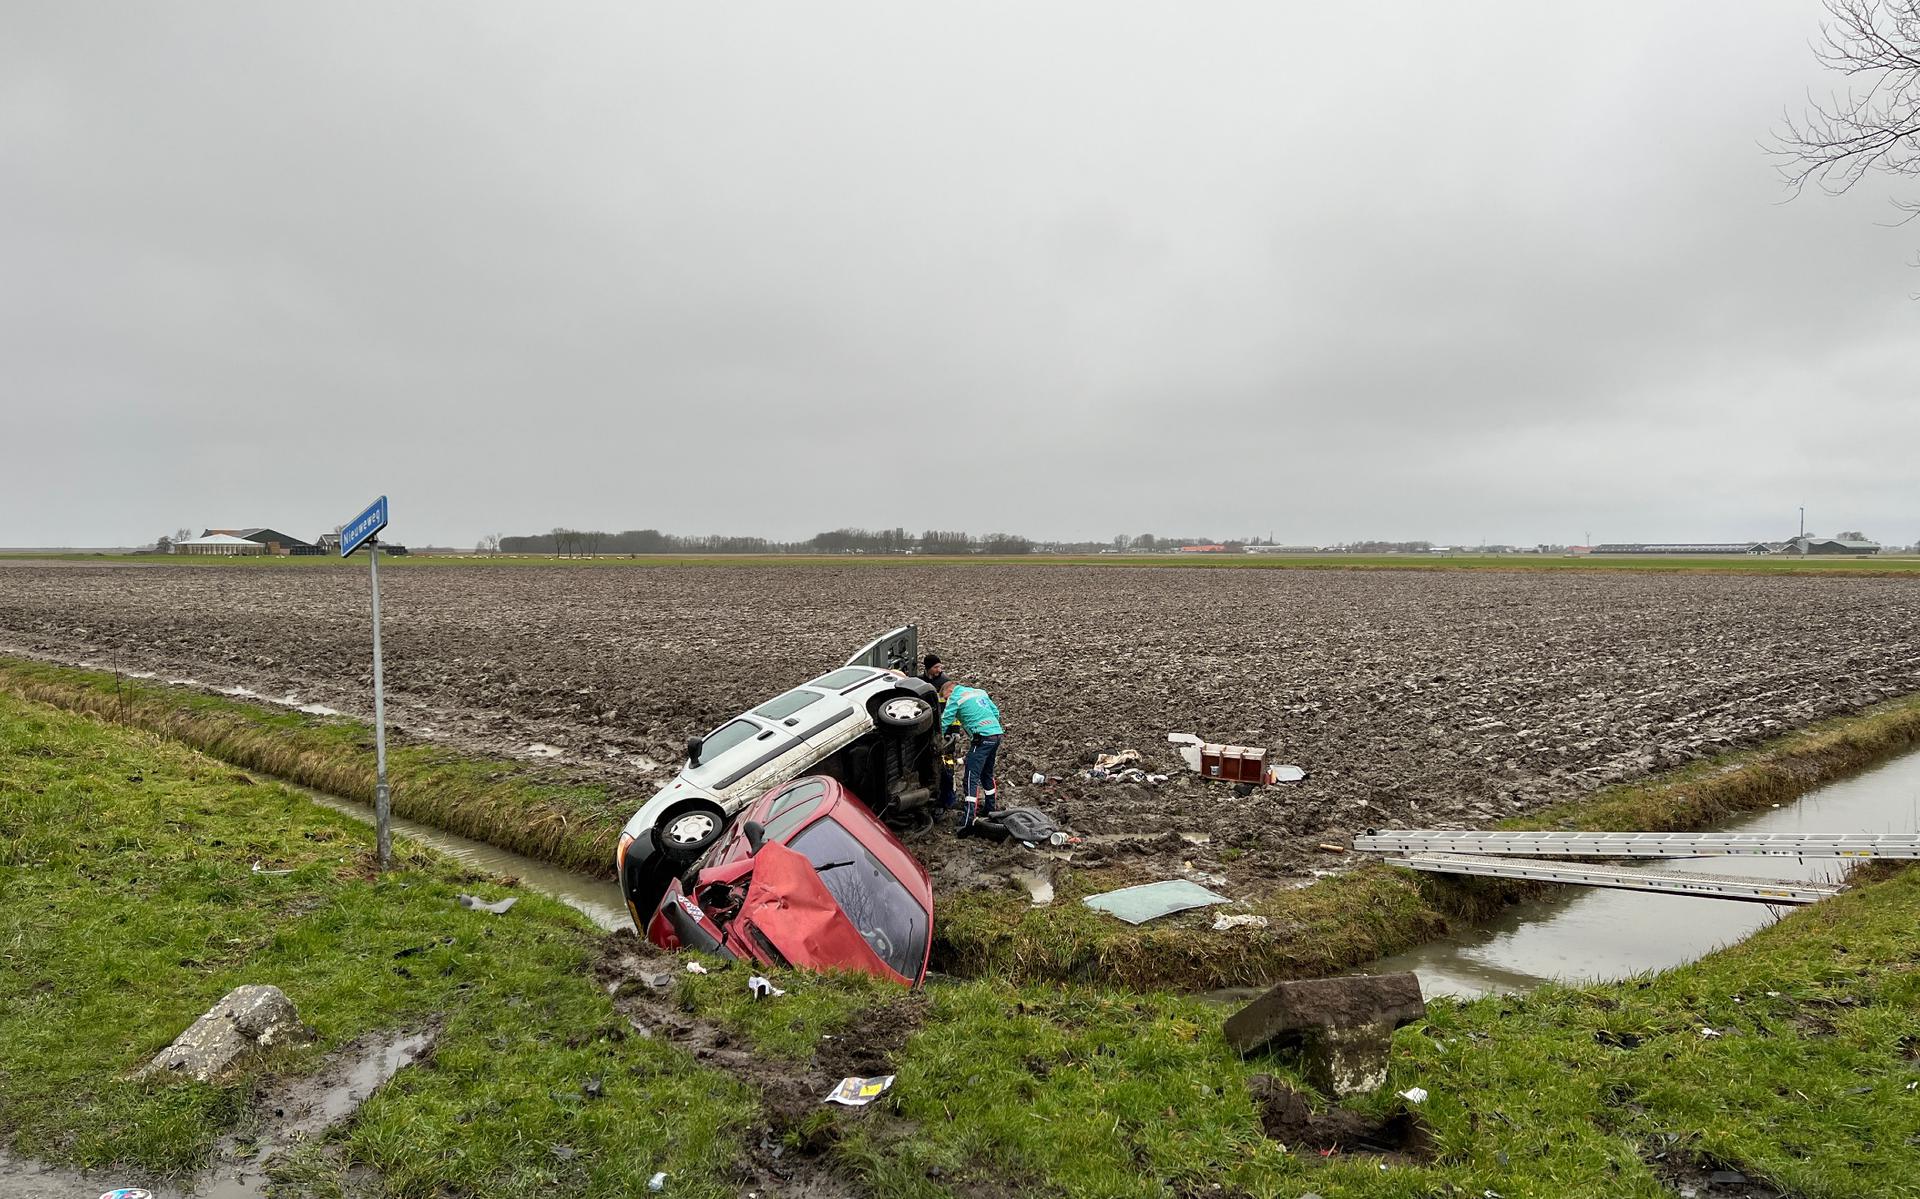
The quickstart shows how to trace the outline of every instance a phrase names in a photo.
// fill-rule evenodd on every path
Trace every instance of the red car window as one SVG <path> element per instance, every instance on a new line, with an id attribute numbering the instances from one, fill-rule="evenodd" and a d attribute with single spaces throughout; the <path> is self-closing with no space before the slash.
<path id="1" fill-rule="evenodd" d="M 908 890 L 853 834 L 829 816 L 802 829 L 788 845 L 815 866 L 823 883 L 873 952 L 903 977 L 917 981 L 927 950 L 928 915 Z"/>

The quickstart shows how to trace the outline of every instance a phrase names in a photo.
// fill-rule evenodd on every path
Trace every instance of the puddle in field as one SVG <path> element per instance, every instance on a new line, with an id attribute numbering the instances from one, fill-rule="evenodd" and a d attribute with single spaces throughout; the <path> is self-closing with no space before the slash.
<path id="1" fill-rule="evenodd" d="M 1614 980 L 1677 966 L 1741 940 L 1792 911 L 1790 907 L 1698 897 L 1568 886 L 1542 899 L 1516 905 L 1492 921 L 1367 965 L 1360 974 L 1412 970 L 1419 975 L 1424 994 L 1472 997 L 1490 993 L 1524 991 L 1550 981 L 1582 983 Z M 1920 831 L 1920 752 L 1816 790 L 1792 804 L 1731 823 L 1715 831 L 1751 833 L 1840 832 L 1899 833 Z M 1848 865 L 1839 859 L 1723 856 L 1659 862 L 1671 870 L 1770 878 L 1833 881 L 1843 878 Z"/>
<path id="2" fill-rule="evenodd" d="M 623 898 L 615 881 L 598 879 L 396 816 L 390 819 L 392 832 L 427 845 L 476 870 L 500 876 L 517 878 L 522 886 L 554 898 L 581 912 L 607 932 L 630 926 L 630 920 Z M 374 820 L 371 806 L 286 783 L 322 806 L 369 823 Z"/>
<path id="3" fill-rule="evenodd" d="M 1055 898 L 1050 866 L 1040 866 L 1029 869 L 1014 870 L 1013 877 L 1029 892 L 1031 905 L 1036 907 L 1047 906 Z"/>

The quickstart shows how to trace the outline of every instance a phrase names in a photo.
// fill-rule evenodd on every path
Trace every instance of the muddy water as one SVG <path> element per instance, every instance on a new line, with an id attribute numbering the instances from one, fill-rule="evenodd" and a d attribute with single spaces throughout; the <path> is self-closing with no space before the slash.
<path id="1" fill-rule="evenodd" d="M 394 833 L 421 842 L 478 871 L 518 879 L 525 888 L 553 897 L 581 912 L 608 932 L 630 926 L 629 917 L 617 883 L 580 874 L 481 842 L 475 841 L 395 816 L 390 822 Z M 370 823 L 374 814 L 369 806 L 287 783 L 320 805 Z"/>
<path id="2" fill-rule="evenodd" d="M 1424 994 L 1470 997 L 1491 993 L 1524 991 L 1549 981 L 1584 982 L 1613 980 L 1687 963 L 1716 948 L 1739 941 L 1793 909 L 1747 902 L 1568 886 L 1541 900 L 1514 906 L 1494 921 L 1369 964 L 1363 973 L 1411 970 L 1419 974 Z M 1867 772 L 1817 790 L 1797 802 L 1726 825 L 1716 831 L 1768 833 L 1819 832 L 1920 832 L 1920 753 L 1913 753 Z M 1781 857 L 1719 857 L 1660 863 L 1671 869 L 1758 877 L 1833 880 L 1843 877 L 1847 864 L 1836 860 Z"/>

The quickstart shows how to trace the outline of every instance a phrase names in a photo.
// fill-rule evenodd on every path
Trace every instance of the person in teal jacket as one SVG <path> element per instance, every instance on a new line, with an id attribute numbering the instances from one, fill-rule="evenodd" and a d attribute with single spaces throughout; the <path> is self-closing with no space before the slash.
<path id="1" fill-rule="evenodd" d="M 995 762 L 1004 731 L 998 707 L 983 689 L 961 685 L 950 676 L 942 676 L 938 692 L 942 702 L 942 730 L 960 726 L 973 738 L 965 760 L 965 788 L 962 814 L 956 833 L 967 830 L 978 816 L 991 814 L 996 796 Z"/>

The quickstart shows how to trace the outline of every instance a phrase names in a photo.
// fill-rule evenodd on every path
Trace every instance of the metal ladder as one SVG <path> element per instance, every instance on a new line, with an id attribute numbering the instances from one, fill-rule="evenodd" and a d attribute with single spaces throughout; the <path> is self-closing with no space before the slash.
<path id="1" fill-rule="evenodd" d="M 1646 868 L 1559 862 L 1516 857 L 1501 857 L 1446 853 L 1420 853 L 1389 859 L 1387 863 L 1427 872 L 1519 879 L 1778 904 L 1807 904 L 1837 894 L 1842 886 L 1833 883 L 1741 877 Z"/>
<path id="2" fill-rule="evenodd" d="M 1492 856 L 1631 858 L 1684 858 L 1718 856 L 1778 856 L 1812 858 L 1920 858 L 1920 833 L 1781 833 L 1731 834 L 1611 832 L 1607 833 L 1447 830 L 1371 830 L 1353 841 L 1356 850 L 1413 855 L 1435 853 Z"/>

